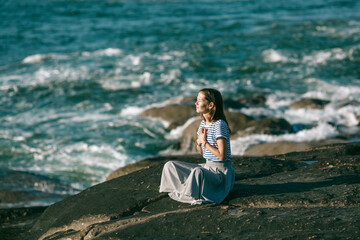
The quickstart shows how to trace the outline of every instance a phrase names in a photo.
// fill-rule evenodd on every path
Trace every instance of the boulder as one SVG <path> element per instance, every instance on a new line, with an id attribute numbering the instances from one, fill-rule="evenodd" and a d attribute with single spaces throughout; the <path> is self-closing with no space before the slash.
<path id="1" fill-rule="evenodd" d="M 174 201 L 165 194 L 160 194 L 158 190 L 163 164 L 169 160 L 180 160 L 198 163 L 203 161 L 200 156 L 169 156 L 154 160 L 152 165 L 89 188 L 76 195 L 67 198 L 48 207 L 29 232 L 23 235 L 19 239 L 138 239 L 219 239 L 223 238 L 228 239 L 330 239 L 335 237 L 339 239 L 355 239 L 359 236 L 360 206 L 360 143 L 350 143 L 323 146 L 304 152 L 299 152 L 263 157 L 233 157 L 233 164 L 236 175 L 234 188 L 222 204 L 208 204 L 193 206 Z"/>
<path id="2" fill-rule="evenodd" d="M 180 139 L 180 150 L 185 153 L 194 152 L 198 151 L 196 149 L 197 131 L 201 122 L 201 119 L 197 119 L 199 120 L 194 121 L 189 125 L 185 128 Z"/>
<path id="3" fill-rule="evenodd" d="M 233 134 L 241 130 L 243 130 L 248 126 L 249 122 L 253 121 L 255 119 L 251 117 L 239 112 L 230 112 L 226 111 L 225 114 L 232 134 Z"/>
<path id="4" fill-rule="evenodd" d="M 292 133 L 293 129 L 291 125 L 284 119 L 275 118 L 263 119 L 254 119 L 242 113 L 236 112 L 225 112 L 231 131 L 230 138 L 234 139 L 254 134 L 266 134 L 277 135 L 287 133 Z M 200 124 L 201 120 L 197 120 L 188 125 L 183 132 L 180 141 L 180 150 L 187 153 L 196 151 L 196 133 Z"/>
<path id="5" fill-rule="evenodd" d="M 185 124 L 188 119 L 195 116 L 199 116 L 196 112 L 195 106 L 194 103 L 190 105 L 191 104 L 185 104 L 181 103 L 183 104 L 174 104 L 168 105 L 161 107 L 156 107 L 150 108 L 144 111 L 141 115 L 143 117 L 159 118 L 169 123 L 168 124 L 167 128 L 170 129 L 174 129 Z"/>
<path id="6" fill-rule="evenodd" d="M 192 152 L 196 152 L 196 147 L 197 131 L 201 122 L 201 119 L 199 119 L 194 121 L 183 130 L 180 141 L 180 145 L 179 149 L 183 152 L 187 153 Z M 236 132 L 245 127 L 248 123 L 249 122 L 253 120 L 254 119 L 244 114 L 236 112 L 225 112 L 229 126 L 232 132 Z"/>
<path id="7" fill-rule="evenodd" d="M 232 99 L 224 99 L 224 104 L 225 108 L 229 108 L 238 109 L 245 107 L 249 107 L 253 106 L 254 107 L 261 106 L 265 106 L 267 98 L 268 97 L 264 94 L 258 93 L 250 95 L 239 97 Z"/>
<path id="8" fill-rule="evenodd" d="M 304 109 L 322 109 L 331 101 L 326 100 L 316 99 L 308 98 L 310 99 L 301 99 L 290 104 L 289 107 L 289 108 L 294 109 L 299 109 L 303 108 Z"/>
<path id="9" fill-rule="evenodd" d="M 293 133 L 294 132 L 292 127 L 290 123 L 284 119 L 282 118 L 265 118 L 267 119 L 262 119 L 254 120 L 248 123 L 247 127 L 250 128 L 254 128 L 254 132 L 252 133 L 258 133 L 272 135 L 277 135 L 289 133 Z"/>

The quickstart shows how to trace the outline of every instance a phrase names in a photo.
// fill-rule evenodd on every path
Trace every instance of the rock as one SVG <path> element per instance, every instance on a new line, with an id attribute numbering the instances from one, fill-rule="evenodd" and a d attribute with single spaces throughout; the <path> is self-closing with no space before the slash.
<path id="1" fill-rule="evenodd" d="M 308 151 L 315 147 L 338 143 L 347 143 L 350 141 L 338 139 L 328 139 L 326 140 L 314 142 L 279 142 L 259 144 L 257 145 L 251 146 L 245 151 L 244 156 L 263 156 L 276 155 L 283 154 L 291 152 L 299 152 Z"/>
<path id="2" fill-rule="evenodd" d="M 331 101 L 326 100 L 314 99 L 301 99 L 299 100 L 294 102 L 289 105 L 289 108 L 296 109 L 302 109 L 300 108 L 309 109 L 322 109 Z"/>
<path id="3" fill-rule="evenodd" d="M 245 107 L 249 107 L 247 105 L 240 103 L 241 102 L 233 99 L 224 99 L 224 108 L 227 109 L 231 108 L 234 109 L 240 109 Z"/>
<path id="4" fill-rule="evenodd" d="M 201 122 L 201 118 L 191 123 L 190 125 L 186 127 L 182 133 L 182 135 L 180 141 L 180 147 L 179 149 L 183 152 L 187 153 L 192 152 L 196 152 L 196 143 L 197 136 L 196 134 L 198 129 Z M 236 112 L 225 112 L 229 126 L 232 132 L 236 132 L 245 127 L 248 123 L 249 122 L 253 120 L 254 119 L 244 114 Z"/>
<path id="5" fill-rule="evenodd" d="M 236 112 L 225 112 L 231 131 L 230 138 L 234 139 L 254 134 L 266 134 L 277 135 L 287 133 L 293 133 L 293 128 L 287 121 L 283 119 L 274 118 L 264 119 L 258 119 L 256 120 L 242 113 Z M 190 152 L 196 152 L 196 133 L 200 124 L 201 120 L 197 120 L 192 123 L 183 131 L 180 142 L 180 150 L 187 153 Z"/>
<path id="6" fill-rule="evenodd" d="M 174 129 L 179 126 L 181 126 L 190 118 L 198 115 L 196 111 L 194 103 L 192 105 L 186 104 L 175 104 L 169 105 L 162 107 L 154 107 L 146 110 L 140 115 L 143 117 L 147 117 L 158 118 L 163 120 L 169 123 L 170 124 L 166 127 L 169 129 Z"/>
<path id="7" fill-rule="evenodd" d="M 285 119 L 279 118 L 266 118 L 268 119 L 264 119 L 254 120 L 248 123 L 248 128 L 254 128 L 254 132 L 252 133 L 257 133 L 273 135 L 278 135 L 288 133 L 292 133 L 294 132 L 292 127 Z"/>
<path id="8" fill-rule="evenodd" d="M 0 169 L 0 208 L 6 208 L 9 206 L 15 207 L 20 206 L 37 204 L 35 203 L 40 202 L 53 202 L 58 201 L 62 199 L 67 196 L 66 192 L 78 192 L 78 189 L 75 189 L 70 185 L 55 179 L 31 173 L 20 171 Z M 51 191 L 47 190 L 51 188 Z"/>
<path id="9" fill-rule="evenodd" d="M 246 128 L 251 121 L 254 120 L 252 117 L 248 116 L 245 114 L 238 112 L 230 112 L 226 111 L 225 113 L 229 126 L 230 130 L 231 128 L 231 133 L 233 134 L 241 130 L 246 129 Z"/>
<path id="10" fill-rule="evenodd" d="M 233 99 L 224 99 L 224 104 L 225 108 L 229 108 L 238 109 L 245 107 L 258 106 L 265 106 L 267 98 L 267 96 L 263 94 L 262 94 L 259 93 L 248 96 L 235 98 Z"/>
<path id="11" fill-rule="evenodd" d="M 199 119 L 197 120 L 192 122 L 189 126 L 185 128 L 180 139 L 180 150 L 185 153 L 194 152 L 196 152 L 196 145 L 197 135 L 197 131 L 200 125 L 201 121 L 201 119 Z"/>
<path id="12" fill-rule="evenodd" d="M 123 176 L 136 171 L 148 168 L 155 165 L 159 164 L 159 162 L 162 163 L 168 160 L 168 157 L 164 156 L 156 156 L 158 157 L 153 157 L 145 159 L 141 161 L 130 164 L 120 168 L 110 173 L 106 180 L 107 181 Z M 196 159 L 200 158 L 196 155 L 197 156 L 186 155 L 192 159 Z M 174 159 L 177 156 L 173 156 Z"/>
<path id="13" fill-rule="evenodd" d="M 231 139 L 235 139 L 239 137 L 242 137 L 254 134 L 261 134 L 278 135 L 288 133 L 293 133 L 294 131 L 292 127 L 289 122 L 284 119 L 280 118 L 276 118 L 254 119 L 249 117 L 243 114 L 237 113 L 231 113 L 229 120 L 229 125 L 232 131 L 231 135 Z"/>
<path id="14" fill-rule="evenodd" d="M 21 239 L 19 235 L 28 232 L 38 218 L 39 218 L 46 208 L 47 207 L 30 207 L 26 208 L 1 209 L 0 210 L 0 237 L 2 240 L 13 239 Z"/>
<path id="15" fill-rule="evenodd" d="M 171 199 L 165 194 L 158 193 L 161 171 L 166 160 L 183 160 L 193 162 L 202 162 L 201 156 L 171 156 L 151 160 L 152 165 L 89 188 L 80 193 L 48 207 L 29 232 L 21 236 L 23 239 L 162 239 L 176 238 L 181 239 L 225 238 L 230 239 L 294 239 L 326 238 L 355 239 L 359 236 L 358 223 L 360 219 L 360 143 L 341 144 L 321 146 L 305 152 L 297 152 L 267 157 L 244 157 L 234 156 L 233 161 L 236 177 L 234 189 L 221 205 L 209 204 L 194 206 L 177 202 Z"/>
<path id="16" fill-rule="evenodd" d="M 344 99 L 340 101 L 337 104 L 337 109 L 338 109 L 349 106 L 356 106 L 356 107 L 360 106 L 360 102 L 358 100 Z"/>

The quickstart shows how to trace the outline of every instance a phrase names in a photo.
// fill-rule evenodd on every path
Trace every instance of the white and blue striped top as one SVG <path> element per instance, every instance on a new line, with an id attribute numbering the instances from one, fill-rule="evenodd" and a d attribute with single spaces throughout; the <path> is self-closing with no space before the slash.
<path id="1" fill-rule="evenodd" d="M 225 161 L 231 161 L 231 150 L 230 146 L 229 129 L 227 123 L 223 120 L 220 119 L 211 123 L 207 126 L 205 125 L 205 121 L 203 120 L 200 125 L 198 129 L 197 134 L 199 134 L 200 129 L 204 127 L 204 128 L 208 129 L 208 131 L 207 140 L 210 145 L 216 148 L 218 148 L 217 141 L 218 138 L 225 138 L 227 141 L 227 155 Z M 207 160 L 216 162 L 221 160 L 214 155 L 207 149 L 203 146 L 200 147 L 202 147 L 203 157 Z"/>

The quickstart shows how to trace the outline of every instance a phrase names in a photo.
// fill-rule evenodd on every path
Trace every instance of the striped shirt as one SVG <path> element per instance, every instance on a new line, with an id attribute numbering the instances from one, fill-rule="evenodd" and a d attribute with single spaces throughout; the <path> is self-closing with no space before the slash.
<path id="1" fill-rule="evenodd" d="M 225 121 L 220 119 L 211 123 L 207 126 L 206 127 L 205 122 L 203 119 L 198 129 L 197 133 L 198 135 L 200 131 L 204 126 L 208 131 L 207 140 L 210 145 L 216 148 L 218 148 L 217 141 L 218 138 L 223 138 L 227 140 L 227 155 L 225 161 L 231 161 L 231 150 L 230 145 L 229 130 L 228 126 Z M 202 148 L 203 156 L 206 160 L 215 162 L 218 161 L 222 161 L 218 158 L 207 149 L 203 146 L 201 146 Z"/>

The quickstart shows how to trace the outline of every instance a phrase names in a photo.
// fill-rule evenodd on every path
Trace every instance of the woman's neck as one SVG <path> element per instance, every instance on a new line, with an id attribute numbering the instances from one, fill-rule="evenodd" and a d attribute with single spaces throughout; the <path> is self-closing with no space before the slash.
<path id="1" fill-rule="evenodd" d="M 205 120 L 205 125 L 209 125 L 212 121 L 210 116 L 208 115 L 210 114 L 204 114 L 203 116 Z"/>

